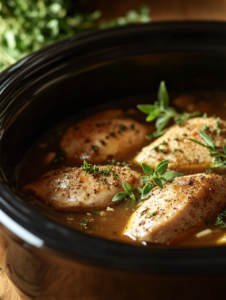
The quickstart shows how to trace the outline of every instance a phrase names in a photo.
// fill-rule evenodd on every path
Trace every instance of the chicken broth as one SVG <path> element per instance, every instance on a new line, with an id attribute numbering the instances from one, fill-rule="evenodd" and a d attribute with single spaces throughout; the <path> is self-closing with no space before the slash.
<path id="1" fill-rule="evenodd" d="M 146 115 L 138 111 L 135 106 L 139 103 L 150 103 L 151 97 L 146 96 L 118 102 L 99 108 L 96 110 L 86 112 L 69 119 L 49 132 L 36 143 L 29 152 L 22 163 L 17 176 L 18 179 L 17 184 L 18 190 L 24 195 L 22 191 L 24 186 L 35 181 L 42 175 L 51 170 L 56 170 L 61 168 L 66 175 L 71 167 L 80 167 L 82 163 L 81 160 L 82 155 L 76 158 L 66 156 L 60 145 L 62 138 L 71 126 L 76 130 L 76 124 L 81 122 L 82 120 L 92 118 L 98 111 L 113 110 L 120 108 L 123 112 L 124 117 L 139 123 L 145 128 L 148 126 L 148 133 L 155 131 L 155 122 L 145 122 Z M 63 209 L 59 210 L 53 207 L 50 207 L 48 201 L 40 201 L 38 197 L 25 195 L 26 200 L 38 210 L 49 217 L 67 226 L 86 233 L 113 240 L 147 246 L 151 243 L 143 241 L 138 241 L 127 231 L 128 221 L 137 208 L 137 205 L 130 205 L 127 201 L 123 200 L 115 205 L 108 205 L 103 209 L 87 209 L 84 211 L 74 211 L 71 209 Z M 193 94 L 177 96 L 171 101 L 171 105 L 175 107 L 178 111 L 187 111 L 191 113 L 197 110 L 207 113 L 209 117 L 214 114 L 226 121 L 226 96 L 222 94 L 202 93 Z M 194 228 L 165 244 L 170 245 L 198 246 L 209 245 L 220 245 L 226 243 L 226 228 L 220 228 L 215 225 L 216 213 L 209 223 L 203 222 Z M 142 139 L 139 145 L 132 145 L 131 148 L 124 153 L 120 153 L 97 162 L 98 165 L 111 165 L 125 169 L 124 165 L 129 165 L 132 170 L 145 175 L 140 165 L 134 162 L 134 158 L 140 152 L 142 148 L 148 146 L 153 140 Z M 193 174 L 197 172 L 205 172 L 206 168 L 198 168 L 191 169 L 181 166 L 176 168 L 176 172 L 182 172 L 186 174 Z M 127 127 L 131 125 L 131 129 L 137 130 L 132 121 L 128 121 Z M 226 172 L 221 169 L 216 169 L 215 173 L 223 174 Z M 93 124 L 98 127 L 98 121 L 94 120 Z M 118 132 L 123 129 L 120 123 Z M 95 155 L 95 146 L 92 146 L 93 152 Z M 174 122 L 168 124 L 171 126 Z"/>

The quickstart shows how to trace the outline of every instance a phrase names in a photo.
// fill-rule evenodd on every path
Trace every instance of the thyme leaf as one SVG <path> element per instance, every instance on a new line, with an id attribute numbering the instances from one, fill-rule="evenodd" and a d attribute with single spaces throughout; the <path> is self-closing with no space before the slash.
<path id="1" fill-rule="evenodd" d="M 202 113 L 198 111 L 191 113 L 183 112 L 185 113 L 178 113 L 173 107 L 169 106 L 169 95 L 164 81 L 161 81 L 159 87 L 157 95 L 158 100 L 153 104 L 140 104 L 136 107 L 142 112 L 148 115 L 146 119 L 147 123 L 151 121 L 156 120 L 155 127 L 156 125 L 156 131 L 150 134 L 146 135 L 146 139 L 150 139 L 158 137 L 165 133 L 164 129 L 173 118 L 174 122 L 180 126 L 189 119 L 197 117 L 202 115 Z"/>

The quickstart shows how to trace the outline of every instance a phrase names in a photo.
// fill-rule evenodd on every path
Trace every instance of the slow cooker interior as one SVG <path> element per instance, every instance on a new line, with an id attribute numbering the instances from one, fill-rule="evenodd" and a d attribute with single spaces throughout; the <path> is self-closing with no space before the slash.
<path id="1" fill-rule="evenodd" d="M 36 78 L 24 78 L 27 87 L 17 94 L 13 106 L 9 106 L 3 125 L 6 124 L 1 142 L 1 168 L 5 178 L 11 187 L 15 188 L 17 168 L 30 147 L 48 130 L 65 119 L 81 111 L 112 101 L 135 96 L 152 94 L 156 92 L 160 81 L 165 80 L 168 90 L 173 93 L 180 93 L 196 91 L 206 91 L 225 92 L 225 79 L 226 55 L 215 55 L 211 53 L 180 53 L 144 54 L 139 56 L 139 52 L 136 56 L 117 59 L 99 63 L 100 57 L 95 56 L 90 62 L 89 66 L 78 67 L 76 59 L 71 61 L 66 55 L 58 67 L 45 70 L 45 74 L 37 74 Z"/>

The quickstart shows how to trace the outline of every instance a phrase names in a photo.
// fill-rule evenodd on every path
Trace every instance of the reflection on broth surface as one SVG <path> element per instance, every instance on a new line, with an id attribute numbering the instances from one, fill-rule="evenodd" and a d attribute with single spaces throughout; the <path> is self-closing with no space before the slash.
<path id="1" fill-rule="evenodd" d="M 111 165 L 116 166 L 110 172 L 116 186 L 121 178 L 114 178 L 113 172 L 118 165 L 118 170 L 129 168 L 141 174 L 140 176 L 145 175 L 140 164 L 133 160 L 143 148 L 154 142 L 144 138 L 146 133 L 151 133 L 155 131 L 155 121 L 147 123 L 145 120 L 146 116 L 136 109 L 136 105 L 142 103 L 150 103 L 151 97 L 145 96 L 113 103 L 105 107 L 101 107 L 99 111 L 115 110 L 119 109 L 123 112 L 114 124 L 107 123 L 107 119 L 103 118 L 98 124 L 94 116 L 98 111 L 86 113 L 76 116 L 55 128 L 36 143 L 26 156 L 20 168 L 18 176 L 18 188 L 24 196 L 24 186 L 35 181 L 42 175 L 49 171 L 62 168 L 66 175 L 68 168 L 81 167 L 81 161 L 85 159 L 90 163 L 97 163 L 102 166 Z M 148 246 L 148 242 L 137 241 L 128 234 L 123 234 L 131 216 L 137 210 L 139 201 L 132 205 L 124 199 L 113 206 L 109 203 L 102 209 L 93 209 L 89 208 L 85 211 L 62 210 L 60 211 L 50 207 L 48 201 L 43 204 L 39 197 L 26 193 L 25 197 L 35 208 L 51 218 L 65 225 L 94 235 L 113 240 Z M 198 246 L 226 244 L 226 229 L 214 225 L 218 211 L 211 216 L 211 221 L 204 218 L 202 222 L 166 244 L 171 245 Z M 226 121 L 226 96 L 221 94 L 201 93 L 177 96 L 170 103 L 179 111 L 185 111 L 192 113 L 198 110 L 211 116 L 216 115 Z M 192 169 L 187 164 L 184 168 L 181 157 L 181 163 L 170 169 L 187 174 L 185 175 L 204 172 L 207 168 L 200 164 L 196 164 Z M 76 144 L 79 139 L 81 146 L 76 145 L 80 154 L 67 155 L 67 147 L 61 145 L 68 141 L 66 134 L 69 127 L 73 128 L 72 136 L 68 137 Z M 166 152 L 161 145 L 157 152 L 162 155 L 157 164 L 163 159 L 169 159 L 169 167 L 170 163 L 169 148 Z M 103 152 L 102 158 L 92 160 L 100 149 L 104 149 L 105 143 L 109 143 L 109 152 Z M 92 173 L 93 180 L 100 180 L 103 184 L 103 191 L 109 174 L 105 178 L 103 174 L 96 175 Z M 221 128 L 216 128 L 216 139 L 222 138 L 222 144 L 225 140 L 223 124 Z M 86 119 L 91 120 L 85 133 L 86 125 L 80 130 L 76 124 L 87 124 L 80 122 Z M 222 175 L 226 172 L 221 168 L 216 168 L 213 172 Z M 202 129 L 209 135 L 211 130 L 205 129 L 205 120 Z M 139 128 L 137 138 L 133 140 L 134 132 Z M 169 141 L 164 141 L 164 135 L 161 142 L 165 145 Z M 98 196 L 103 192 L 101 184 Z M 99 144 L 95 143 L 95 138 L 98 130 L 97 139 Z M 171 120 L 167 128 L 175 123 Z M 171 155 L 177 154 L 173 148 Z M 179 146 L 178 140 L 174 137 L 175 142 Z M 100 135 L 100 128 L 103 129 Z M 116 149 L 111 153 L 112 148 Z M 79 138 L 76 134 L 81 134 Z M 130 143 L 130 147 L 125 147 Z M 102 170 L 103 166 L 98 168 Z M 134 189 L 138 186 L 132 186 Z M 153 97 L 153 101 L 157 100 Z M 176 149 L 181 153 L 180 149 Z M 211 136 L 215 140 L 215 137 Z"/>

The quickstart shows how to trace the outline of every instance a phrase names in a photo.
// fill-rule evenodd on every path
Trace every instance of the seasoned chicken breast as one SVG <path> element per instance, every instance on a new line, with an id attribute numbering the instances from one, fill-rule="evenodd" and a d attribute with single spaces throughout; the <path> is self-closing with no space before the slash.
<path id="1" fill-rule="evenodd" d="M 198 130 L 201 129 L 211 137 L 216 145 L 222 148 L 226 141 L 226 122 L 215 118 L 205 118 L 201 117 L 188 120 L 182 126 L 176 125 L 170 127 L 166 133 L 148 146 L 143 148 L 141 152 L 135 157 L 134 161 L 139 164 L 145 163 L 154 168 L 156 167 L 158 163 L 164 159 L 169 159 L 169 169 L 180 169 L 187 173 L 195 172 L 199 171 L 200 172 L 210 167 L 210 163 L 214 162 L 215 158 L 211 157 L 209 150 L 191 141 L 184 139 L 187 138 L 193 139 L 205 144 L 200 135 Z"/>
<path id="2" fill-rule="evenodd" d="M 66 156 L 70 159 L 76 159 L 82 161 L 85 159 L 90 163 L 99 163 L 105 161 L 109 158 L 117 158 L 121 155 L 126 153 L 135 147 L 140 145 L 144 141 L 147 131 L 147 127 L 129 118 L 122 117 L 123 114 L 121 110 L 112 110 L 110 111 L 105 111 L 67 129 L 60 142 L 61 149 L 65 151 Z"/>
<path id="3" fill-rule="evenodd" d="M 32 196 L 42 201 L 47 205 L 59 210 L 71 210 L 78 211 L 99 209 L 114 205 L 116 203 L 111 201 L 115 194 L 124 190 L 122 186 L 123 181 L 127 182 L 134 188 L 135 188 L 141 185 L 141 176 L 138 172 L 134 171 L 127 167 L 112 166 L 112 171 L 110 171 L 108 175 L 104 175 L 99 172 L 97 173 L 88 174 L 80 168 L 64 168 L 50 171 L 43 175 L 38 180 L 23 187 L 22 192 L 25 196 Z M 99 166 L 99 170 L 109 170 L 109 166 Z"/>
<path id="4" fill-rule="evenodd" d="M 175 178 L 173 183 L 165 183 L 163 189 L 155 188 L 150 198 L 143 203 L 134 213 L 131 217 L 125 231 L 134 237 L 139 241 L 144 241 L 163 244 L 171 241 L 193 228 L 194 228 L 212 218 L 224 208 L 226 204 L 226 179 L 219 175 L 201 173 L 203 174 L 198 174 Z"/>

